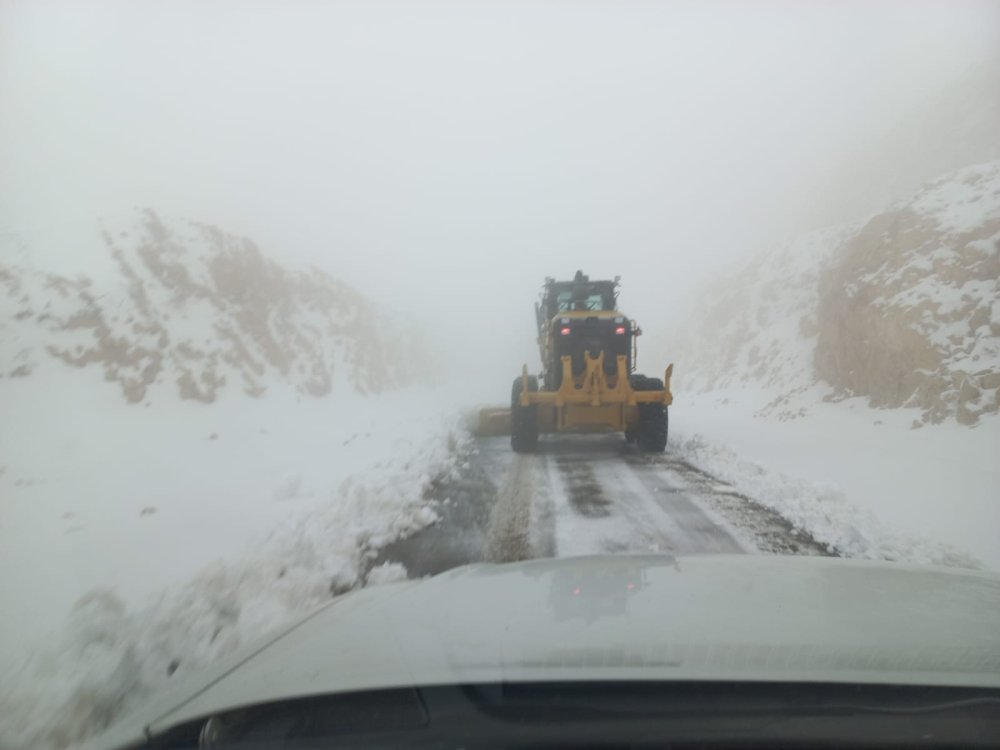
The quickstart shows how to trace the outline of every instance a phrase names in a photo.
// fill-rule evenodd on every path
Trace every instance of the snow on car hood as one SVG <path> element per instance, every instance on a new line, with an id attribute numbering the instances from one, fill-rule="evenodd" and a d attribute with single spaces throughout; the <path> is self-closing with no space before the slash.
<path id="1" fill-rule="evenodd" d="M 616 556 L 546 560 L 504 565 L 471 565 L 422 581 L 368 588 L 335 600 L 266 643 L 225 660 L 193 682 L 180 685 L 88 747 L 112 747 L 187 721 L 242 706 L 298 696 L 403 686 L 505 681 L 591 680 L 759 680 L 854 682 L 1000 687 L 1000 576 L 989 573 L 822 558 L 749 556 Z"/>

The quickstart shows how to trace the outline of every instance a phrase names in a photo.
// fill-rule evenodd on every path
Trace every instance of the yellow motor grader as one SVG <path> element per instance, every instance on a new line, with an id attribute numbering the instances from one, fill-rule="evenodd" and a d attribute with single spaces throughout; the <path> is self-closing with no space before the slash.
<path id="1" fill-rule="evenodd" d="M 636 340 L 642 330 L 617 308 L 619 281 L 592 281 L 579 270 L 572 281 L 558 281 L 547 277 L 536 311 L 538 340 L 543 366 L 541 380 L 528 372 L 527 365 L 513 382 L 510 409 L 487 409 L 479 413 L 479 434 L 510 434 L 513 451 L 521 452 L 535 451 L 540 433 L 589 432 L 624 432 L 625 438 L 644 452 L 662 452 L 666 446 L 668 427 L 668 406 L 673 402 L 669 384 L 673 365 L 667 366 L 663 380 L 635 374 Z"/>

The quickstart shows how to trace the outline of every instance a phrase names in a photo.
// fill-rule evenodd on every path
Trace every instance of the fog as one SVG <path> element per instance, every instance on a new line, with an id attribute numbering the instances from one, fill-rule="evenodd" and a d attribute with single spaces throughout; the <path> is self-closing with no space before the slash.
<path id="1" fill-rule="evenodd" d="M 894 174 L 857 162 L 972 71 L 995 71 L 1000 37 L 1000 3 L 906 2 L 635 3 L 141 2 L 97 3 L 8 2 L 0 5 L 0 223 L 44 239 L 31 247 L 28 263 L 61 270 L 86 271 L 96 262 L 79 241 L 99 217 L 135 205 L 210 223 L 252 238 L 270 255 L 293 265 L 315 264 L 355 286 L 397 315 L 413 315 L 438 339 L 452 375 L 482 374 L 499 399 L 523 360 L 536 361 L 531 303 L 545 275 L 568 276 L 580 267 L 594 276 L 623 276 L 623 306 L 649 329 L 669 329 L 701 282 L 767 246 L 819 222 L 857 220 L 850 212 L 880 208 L 849 198 L 862 187 L 882 195 L 911 186 Z M 934 177 L 911 164 L 906 179 Z"/>

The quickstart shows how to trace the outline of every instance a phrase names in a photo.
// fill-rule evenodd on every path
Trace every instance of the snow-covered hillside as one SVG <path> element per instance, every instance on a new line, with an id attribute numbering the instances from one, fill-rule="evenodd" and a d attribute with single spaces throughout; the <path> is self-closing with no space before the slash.
<path id="1" fill-rule="evenodd" d="M 920 414 L 913 426 L 953 419 L 970 426 L 1000 406 L 1000 161 L 962 169 L 927 186 L 919 193 L 860 224 L 814 232 L 760 258 L 706 290 L 704 307 L 693 312 L 691 325 L 673 348 L 678 362 L 678 384 L 684 389 L 702 392 L 734 387 L 762 388 L 768 397 L 761 403 L 762 413 L 792 418 L 806 414 L 811 402 L 863 396 L 875 408 L 916 408 Z"/>
<path id="2" fill-rule="evenodd" d="M 357 292 L 319 270 L 292 271 L 270 260 L 250 241 L 207 225 L 184 221 L 166 221 L 150 210 L 143 210 L 126 226 L 104 226 L 102 236 L 113 262 L 112 278 L 71 277 L 0 263 L 0 378 L 31 377 L 54 358 L 69 367 L 96 367 L 132 404 L 152 400 L 157 395 L 175 391 L 182 398 L 211 403 L 221 391 L 236 389 L 256 398 L 262 395 L 271 381 L 288 382 L 304 395 L 321 396 L 331 393 L 336 379 L 359 393 L 376 393 L 420 380 L 427 373 L 418 335 L 407 327 L 388 320 Z"/>
<path id="3" fill-rule="evenodd" d="M 1000 463 L 1000 228 L 1000 161 L 962 169 L 930 184 L 915 195 L 858 224 L 812 232 L 758 258 L 700 293 L 704 302 L 679 328 L 670 357 L 675 362 L 674 449 L 849 556 L 1000 568 Z"/>

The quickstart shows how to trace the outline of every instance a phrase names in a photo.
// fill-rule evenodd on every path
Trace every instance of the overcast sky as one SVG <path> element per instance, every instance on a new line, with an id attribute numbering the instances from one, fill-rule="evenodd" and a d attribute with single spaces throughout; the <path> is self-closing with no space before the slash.
<path id="1" fill-rule="evenodd" d="M 816 181 L 926 98 L 1000 47 L 1000 3 L 938 2 L 599 3 L 595 2 L 142 2 L 0 2 L 0 222 L 50 238 L 32 250 L 32 262 L 79 271 L 90 262 L 76 237 L 98 217 L 137 205 L 207 222 L 253 238 L 272 255 L 293 263 L 315 263 L 400 312 L 418 303 L 426 319 L 463 318 L 456 335 L 505 328 L 527 354 L 533 345 L 531 302 L 544 276 L 587 272 L 625 278 L 624 302 L 640 317 L 675 313 L 671 304 L 695 283 L 799 227 L 798 217 L 821 196 Z"/>

